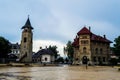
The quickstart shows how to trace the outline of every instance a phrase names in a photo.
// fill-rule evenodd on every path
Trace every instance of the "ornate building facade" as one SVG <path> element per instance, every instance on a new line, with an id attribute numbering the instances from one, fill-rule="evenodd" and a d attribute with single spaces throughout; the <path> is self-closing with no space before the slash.
<path id="1" fill-rule="evenodd" d="M 83 58 L 86 57 L 88 58 L 90 64 L 108 64 L 109 55 L 110 51 L 110 43 L 112 43 L 111 41 L 107 39 L 105 35 L 103 37 L 95 34 L 91 32 L 90 28 L 90 26 L 88 30 L 86 27 L 83 27 L 77 34 L 76 38 L 75 38 L 73 43 L 72 44 L 74 48 L 74 63 L 81 63 L 82 65 L 83 61 Z"/>
<path id="2" fill-rule="evenodd" d="M 32 31 L 33 27 L 32 28 L 29 18 L 29 16 L 25 24 L 22 28 L 23 29 L 22 34 L 20 48 L 20 56 L 19 61 L 22 62 L 32 62 L 32 51 L 33 39 L 33 35 Z"/>

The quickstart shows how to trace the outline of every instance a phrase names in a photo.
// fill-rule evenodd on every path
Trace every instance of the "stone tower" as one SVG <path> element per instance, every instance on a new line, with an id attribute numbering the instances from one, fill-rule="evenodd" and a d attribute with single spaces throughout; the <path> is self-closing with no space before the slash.
<path id="1" fill-rule="evenodd" d="M 20 60 L 19 58 L 20 62 L 28 62 L 26 63 L 32 62 L 32 45 L 33 41 L 32 43 L 33 37 L 33 33 L 32 32 L 33 26 L 32 28 L 29 18 L 29 16 L 25 24 L 21 29 L 23 29 L 22 34 L 21 40 L 20 51 Z"/>
<path id="2" fill-rule="evenodd" d="M 90 37 L 91 39 L 91 34 L 90 30 L 88 30 L 85 26 L 83 29 L 78 32 L 79 40 L 79 45 L 80 45 L 79 49 L 80 53 L 79 56 L 82 61 L 83 57 L 87 57 L 91 62 L 91 44 Z"/>

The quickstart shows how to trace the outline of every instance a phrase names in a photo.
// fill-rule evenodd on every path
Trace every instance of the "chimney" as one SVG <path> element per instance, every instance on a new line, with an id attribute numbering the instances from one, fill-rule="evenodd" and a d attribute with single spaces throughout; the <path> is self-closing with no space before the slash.
<path id="1" fill-rule="evenodd" d="M 46 48 L 47 50 L 47 45 Z"/>
<path id="2" fill-rule="evenodd" d="M 89 30 L 91 33 L 91 27 L 89 25 Z"/>
<path id="3" fill-rule="evenodd" d="M 40 47 L 40 51 L 42 48 L 43 47 Z"/>
<path id="4" fill-rule="evenodd" d="M 105 39 L 106 37 L 106 35 L 102 35 L 104 36 Z"/>
<path id="5" fill-rule="evenodd" d="M 76 40 L 78 37 L 79 36 L 76 36 Z"/>

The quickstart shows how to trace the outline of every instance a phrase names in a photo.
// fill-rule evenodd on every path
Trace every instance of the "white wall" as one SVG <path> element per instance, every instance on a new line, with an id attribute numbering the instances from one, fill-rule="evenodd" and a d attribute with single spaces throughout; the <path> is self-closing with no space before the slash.
<path id="1" fill-rule="evenodd" d="M 46 63 L 51 62 L 51 56 L 47 54 L 43 55 L 42 56 L 42 61 L 40 62 L 46 62 Z M 45 61 L 45 58 L 47 58 L 47 60 Z"/>

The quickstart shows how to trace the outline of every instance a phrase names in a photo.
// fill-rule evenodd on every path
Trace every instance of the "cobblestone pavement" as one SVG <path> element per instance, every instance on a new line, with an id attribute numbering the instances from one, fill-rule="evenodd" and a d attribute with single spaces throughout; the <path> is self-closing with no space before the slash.
<path id="1" fill-rule="evenodd" d="M 98 66 L 92 66 L 88 67 L 87 71 L 85 67 L 86 66 L 64 66 L 60 67 L 0 67 L 0 80 L 120 80 L 120 72 L 115 68 L 103 66 L 102 67 Z"/>

